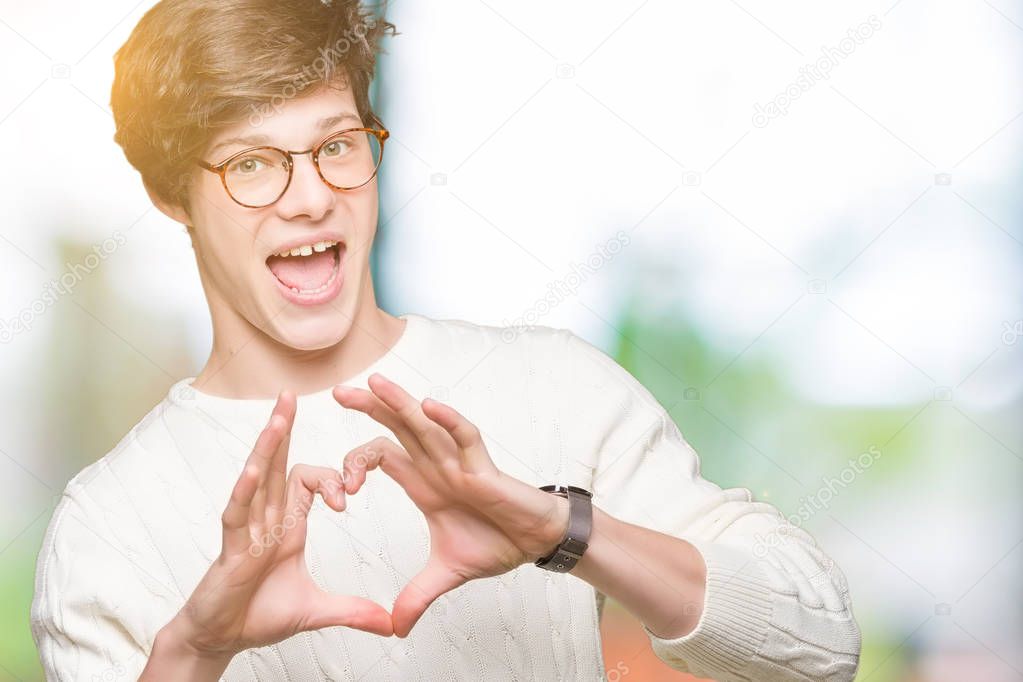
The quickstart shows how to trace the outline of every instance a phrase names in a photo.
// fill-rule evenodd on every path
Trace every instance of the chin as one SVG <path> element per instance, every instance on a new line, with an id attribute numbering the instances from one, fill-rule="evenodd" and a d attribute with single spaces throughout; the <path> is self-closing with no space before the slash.
<path id="1" fill-rule="evenodd" d="M 312 351 L 325 349 L 336 345 L 346 336 L 352 324 L 344 317 L 336 314 L 328 317 L 298 321 L 275 329 L 272 335 L 278 342 L 290 348 L 301 351 Z"/>

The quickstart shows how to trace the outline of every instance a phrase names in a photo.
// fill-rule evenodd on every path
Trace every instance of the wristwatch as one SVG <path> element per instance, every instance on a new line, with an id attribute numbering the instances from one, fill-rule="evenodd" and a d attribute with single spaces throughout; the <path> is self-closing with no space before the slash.
<path id="1" fill-rule="evenodd" d="M 535 565 L 546 570 L 562 573 L 571 571 L 580 559 L 587 548 L 592 526 L 592 492 L 575 486 L 546 485 L 539 488 L 544 491 L 567 498 L 569 502 L 569 524 L 564 537 L 552 553 L 535 561 Z"/>

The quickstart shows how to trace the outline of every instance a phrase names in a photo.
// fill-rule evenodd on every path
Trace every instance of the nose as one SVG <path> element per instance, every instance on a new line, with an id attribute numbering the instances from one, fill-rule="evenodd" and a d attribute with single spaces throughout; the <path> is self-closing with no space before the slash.
<path id="1" fill-rule="evenodd" d="M 306 217 L 312 221 L 318 221 L 331 211 L 336 200 L 335 192 L 320 177 L 309 152 L 298 154 L 292 153 L 293 166 L 290 184 L 284 194 L 276 204 L 277 210 L 281 217 L 287 219 Z"/>

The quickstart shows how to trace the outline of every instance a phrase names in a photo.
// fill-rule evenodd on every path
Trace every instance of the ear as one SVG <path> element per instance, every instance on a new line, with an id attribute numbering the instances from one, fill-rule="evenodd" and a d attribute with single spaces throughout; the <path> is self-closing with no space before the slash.
<path id="1" fill-rule="evenodd" d="M 155 206 L 163 213 L 173 220 L 182 224 L 190 229 L 191 221 L 187 211 L 180 205 L 170 203 L 161 198 L 155 190 L 143 179 L 143 184 L 150 199 Z"/>

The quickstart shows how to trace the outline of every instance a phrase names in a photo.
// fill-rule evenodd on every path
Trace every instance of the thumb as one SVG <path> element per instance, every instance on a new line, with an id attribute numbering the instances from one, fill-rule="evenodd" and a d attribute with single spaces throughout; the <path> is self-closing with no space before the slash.
<path id="1" fill-rule="evenodd" d="M 384 636 L 390 636 L 394 633 L 391 615 L 381 606 L 375 602 L 361 597 L 337 594 L 319 590 L 312 598 L 303 630 L 315 630 L 332 626 L 345 626 Z"/>
<path id="2" fill-rule="evenodd" d="M 426 567 L 407 584 L 398 595 L 392 608 L 392 618 L 394 626 L 394 633 L 399 637 L 406 637 L 430 604 L 443 594 L 467 582 L 467 580 L 431 558 Z"/>

